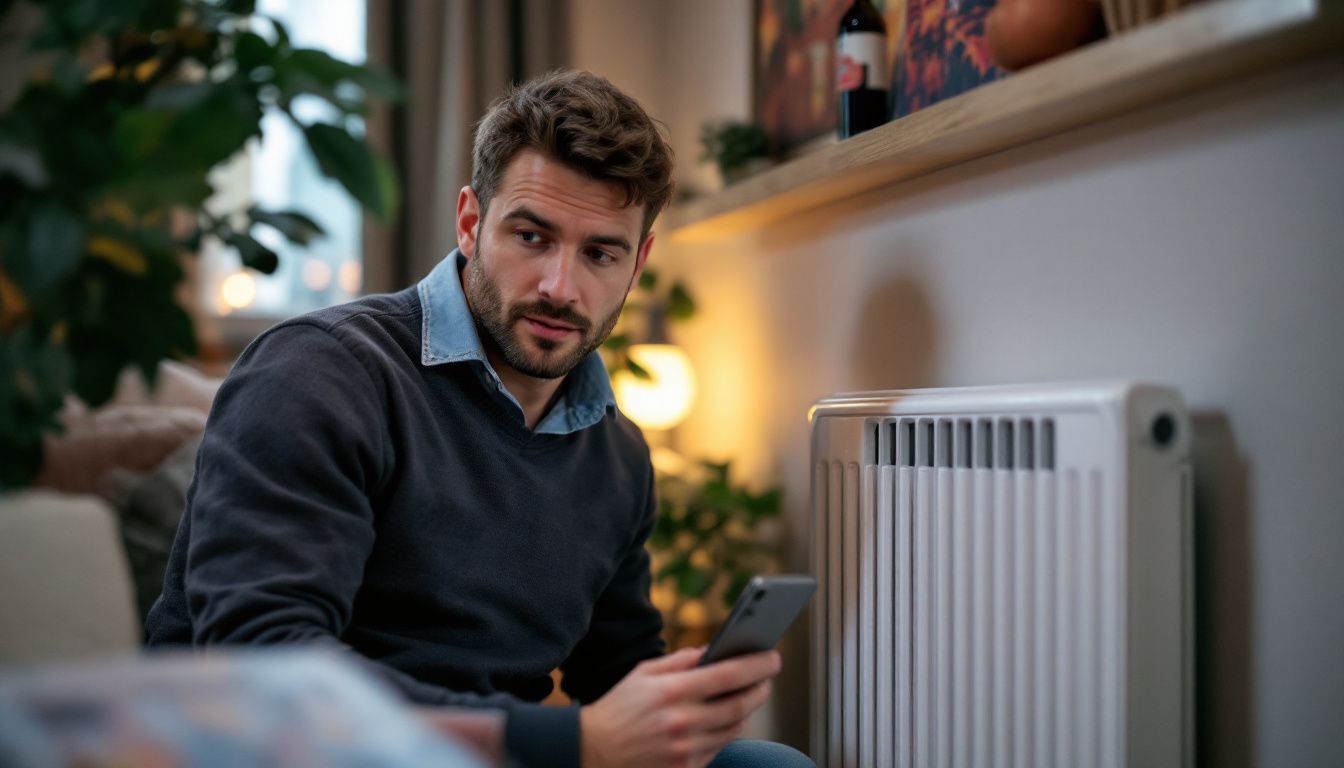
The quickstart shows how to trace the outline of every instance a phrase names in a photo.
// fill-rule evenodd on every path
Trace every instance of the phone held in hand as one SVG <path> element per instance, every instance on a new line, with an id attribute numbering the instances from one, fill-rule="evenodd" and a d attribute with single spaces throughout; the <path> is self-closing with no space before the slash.
<path id="1" fill-rule="evenodd" d="M 812 577 L 796 575 L 774 575 L 753 577 L 739 596 L 727 620 L 710 643 L 699 662 L 700 667 L 735 656 L 774 648 L 816 590 L 816 581 Z"/>

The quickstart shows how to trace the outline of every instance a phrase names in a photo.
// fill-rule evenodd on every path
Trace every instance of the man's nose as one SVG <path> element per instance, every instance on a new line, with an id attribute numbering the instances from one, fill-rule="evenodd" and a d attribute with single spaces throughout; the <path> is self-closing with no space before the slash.
<path id="1" fill-rule="evenodd" d="M 580 257 L 576 249 L 562 248 L 556 250 L 552 257 L 544 261 L 544 272 L 538 288 L 540 296 L 554 305 L 562 306 L 570 304 L 577 300 L 576 271 L 579 267 Z"/>

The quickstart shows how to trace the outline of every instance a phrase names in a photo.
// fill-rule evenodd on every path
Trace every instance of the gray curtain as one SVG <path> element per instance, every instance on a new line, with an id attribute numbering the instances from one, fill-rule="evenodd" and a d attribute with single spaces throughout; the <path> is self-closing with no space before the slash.
<path id="1" fill-rule="evenodd" d="M 407 101 L 371 114 L 368 126 L 370 140 L 392 159 L 401 177 L 401 209 L 396 221 L 381 224 L 366 217 L 364 232 L 364 293 L 395 291 L 419 280 L 456 245 L 455 212 L 458 191 L 470 181 L 473 127 L 491 101 L 509 85 L 562 65 L 566 61 L 567 3 L 562 0 L 368 0 L 368 61 L 397 75 L 407 85 Z"/>

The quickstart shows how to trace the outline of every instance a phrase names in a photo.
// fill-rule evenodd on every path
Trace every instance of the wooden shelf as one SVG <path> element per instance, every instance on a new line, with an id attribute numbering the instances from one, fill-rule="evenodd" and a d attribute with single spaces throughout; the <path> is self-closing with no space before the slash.
<path id="1" fill-rule="evenodd" d="M 855 137 L 826 146 L 737 183 L 720 192 L 670 207 L 663 222 L 677 242 L 712 238 L 760 226 L 814 208 L 1167 99 L 1315 53 L 1344 48 L 1344 0 L 1216 0 L 1187 9 L 1150 25 L 1098 42 L 981 87 Z"/>

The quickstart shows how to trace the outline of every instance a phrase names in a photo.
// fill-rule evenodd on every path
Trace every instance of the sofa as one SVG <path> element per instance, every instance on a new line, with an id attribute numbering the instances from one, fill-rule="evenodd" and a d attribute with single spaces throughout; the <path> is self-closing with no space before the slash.
<path id="1" fill-rule="evenodd" d="M 152 391 L 135 371 L 123 375 L 111 402 L 93 410 L 72 399 L 60 413 L 65 433 L 48 437 L 44 446 L 44 464 L 33 489 L 0 495 L 0 664 L 22 664 L 130 651 L 141 645 L 143 618 L 161 589 L 163 572 L 193 471 L 196 451 L 219 380 L 208 377 L 178 362 L 161 363 Z"/>

